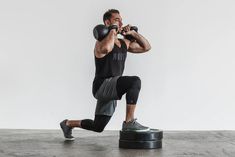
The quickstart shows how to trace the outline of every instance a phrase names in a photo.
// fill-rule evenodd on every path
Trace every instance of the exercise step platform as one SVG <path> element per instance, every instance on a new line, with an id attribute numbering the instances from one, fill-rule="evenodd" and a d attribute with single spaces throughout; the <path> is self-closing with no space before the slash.
<path id="1" fill-rule="evenodd" d="M 151 129 L 148 131 L 143 132 L 125 131 L 120 131 L 119 148 L 134 149 L 153 149 L 162 148 L 163 131 L 161 130 L 155 129 Z"/>

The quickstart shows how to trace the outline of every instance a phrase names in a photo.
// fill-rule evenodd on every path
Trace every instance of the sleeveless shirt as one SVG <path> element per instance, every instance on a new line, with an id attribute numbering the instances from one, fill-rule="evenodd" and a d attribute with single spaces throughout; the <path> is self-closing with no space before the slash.
<path id="1" fill-rule="evenodd" d="M 118 47 L 115 43 L 111 52 L 110 52 L 105 56 L 101 58 L 97 58 L 95 55 L 95 66 L 96 68 L 95 73 L 95 77 L 93 81 L 93 85 L 92 90 L 93 95 L 95 95 L 95 94 L 105 79 L 108 78 L 117 76 L 121 76 L 123 73 L 125 65 L 125 61 L 127 56 L 127 48 L 126 43 L 121 39 L 117 39 L 120 41 L 121 45 L 121 47 Z"/>

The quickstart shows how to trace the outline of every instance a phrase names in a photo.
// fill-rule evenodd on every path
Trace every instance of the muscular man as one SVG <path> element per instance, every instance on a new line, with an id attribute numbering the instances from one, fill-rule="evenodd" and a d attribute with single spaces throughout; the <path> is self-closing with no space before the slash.
<path id="1" fill-rule="evenodd" d="M 118 10 L 110 9 L 103 16 L 103 21 L 106 26 L 117 25 L 119 30 L 111 29 L 108 35 L 102 40 L 96 42 L 94 50 L 94 54 L 96 70 L 95 77 L 93 83 L 93 87 L 92 91 L 94 96 L 97 100 L 94 120 L 89 119 L 77 120 L 70 120 L 66 119 L 60 123 L 64 135 L 67 140 L 74 140 L 74 137 L 72 135 L 72 129 L 75 127 L 84 128 L 82 129 L 91 130 L 97 132 L 102 132 L 112 116 L 116 108 L 117 100 L 120 100 L 125 93 L 126 95 L 126 116 L 122 126 L 122 130 L 135 131 L 146 131 L 150 129 L 138 123 L 134 117 L 134 114 L 138 98 L 139 92 L 141 88 L 141 79 L 137 76 L 122 76 L 124 69 L 127 52 L 136 53 L 143 53 L 149 51 L 151 47 L 148 41 L 140 34 L 130 29 L 129 25 L 123 27 L 122 18 Z M 117 34 L 122 31 L 124 36 L 128 35 L 132 36 L 134 40 L 122 39 L 118 38 Z"/>

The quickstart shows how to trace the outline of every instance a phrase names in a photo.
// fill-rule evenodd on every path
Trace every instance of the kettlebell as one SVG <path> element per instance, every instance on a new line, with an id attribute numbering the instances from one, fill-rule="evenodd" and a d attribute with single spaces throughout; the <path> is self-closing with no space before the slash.
<path id="1" fill-rule="evenodd" d="M 110 30 L 114 29 L 118 30 L 118 26 L 116 25 L 112 25 L 108 27 L 102 24 L 98 24 L 100 25 L 96 25 L 93 30 L 93 34 L 96 40 L 100 41 L 104 39 L 108 34 L 110 31 Z M 129 40 L 133 40 L 134 38 L 130 35 L 126 35 L 125 38 Z M 130 30 L 136 30 L 134 31 L 138 32 L 138 28 L 135 26 L 131 26 Z"/>
<path id="2" fill-rule="evenodd" d="M 100 41 L 104 39 L 110 31 L 110 30 L 114 29 L 118 30 L 118 26 L 116 25 L 112 25 L 108 27 L 102 24 L 98 24 L 100 25 L 95 26 L 93 30 L 93 34 L 96 40 Z"/>

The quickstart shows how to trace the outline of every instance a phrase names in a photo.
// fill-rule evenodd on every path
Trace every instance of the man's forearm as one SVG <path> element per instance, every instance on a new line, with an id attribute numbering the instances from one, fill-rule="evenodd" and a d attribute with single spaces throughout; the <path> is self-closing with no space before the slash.
<path id="1" fill-rule="evenodd" d="M 111 30 L 109 34 L 101 41 L 100 48 L 101 46 L 103 50 L 101 51 L 106 51 L 110 52 L 113 48 L 116 34 L 114 30 Z"/>
<path id="2" fill-rule="evenodd" d="M 142 48 L 146 49 L 150 49 L 151 48 L 150 44 L 147 39 L 146 39 L 140 34 L 136 32 L 132 34 L 132 35 L 136 41 Z"/>

